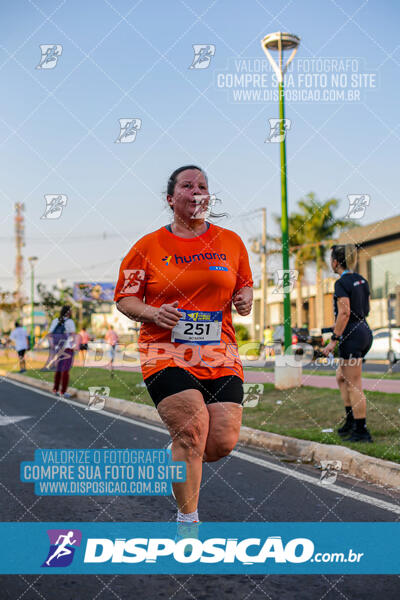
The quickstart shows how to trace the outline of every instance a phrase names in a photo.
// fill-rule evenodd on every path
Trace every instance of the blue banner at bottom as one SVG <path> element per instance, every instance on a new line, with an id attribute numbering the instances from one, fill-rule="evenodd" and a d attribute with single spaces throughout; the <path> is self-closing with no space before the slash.
<path id="1" fill-rule="evenodd" d="M 46 523 L 0 522 L 1 546 L 0 574 L 268 574 L 400 574 L 400 523 L 319 523 L 257 522 L 197 523 L 189 524 L 142 522 L 95 522 L 52 522 Z"/>

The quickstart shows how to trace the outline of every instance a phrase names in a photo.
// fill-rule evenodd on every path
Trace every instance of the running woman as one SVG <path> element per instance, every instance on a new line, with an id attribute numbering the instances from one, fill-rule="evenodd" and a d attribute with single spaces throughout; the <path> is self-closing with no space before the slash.
<path id="1" fill-rule="evenodd" d="M 203 462 L 217 461 L 231 452 L 237 443 L 242 419 L 243 373 L 231 317 L 232 302 L 240 315 L 249 315 L 252 305 L 252 277 L 246 249 L 238 234 L 205 221 L 210 202 L 207 176 L 198 166 L 189 165 L 175 170 L 167 182 L 167 201 L 173 212 L 173 222 L 141 238 L 122 261 L 114 298 L 120 311 L 134 321 L 142 321 L 139 344 L 143 377 L 150 395 L 172 438 L 172 457 L 174 461 L 185 461 L 187 466 L 187 481 L 172 484 L 178 506 L 177 523 L 198 522 L 198 504 Z"/>
<path id="2" fill-rule="evenodd" d="M 338 429 L 338 434 L 347 441 L 354 442 L 372 442 L 372 438 L 366 426 L 366 400 L 362 387 L 362 366 L 363 358 L 371 347 L 373 338 L 372 333 L 366 321 L 370 307 L 369 300 L 370 292 L 367 280 L 353 270 L 357 259 L 357 252 L 354 245 L 348 244 L 332 247 L 331 260 L 331 265 L 334 272 L 339 275 L 339 279 L 335 282 L 334 297 L 334 304 L 335 324 L 331 341 L 322 351 L 327 356 L 333 351 L 339 341 L 339 366 L 337 370 L 336 377 L 345 408 L 346 418 L 344 425 Z"/>

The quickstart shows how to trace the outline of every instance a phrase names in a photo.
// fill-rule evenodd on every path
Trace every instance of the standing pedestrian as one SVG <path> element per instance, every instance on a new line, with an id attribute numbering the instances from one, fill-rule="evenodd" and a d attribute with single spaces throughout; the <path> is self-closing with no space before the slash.
<path id="1" fill-rule="evenodd" d="M 72 367 L 74 352 L 76 344 L 75 333 L 75 326 L 71 316 L 71 307 L 65 304 L 61 309 L 59 317 L 54 319 L 50 325 L 49 334 L 51 338 L 53 349 L 55 354 L 52 360 L 52 366 L 55 370 L 53 393 L 68 398 L 69 396 L 66 391 L 68 386 L 69 378 L 69 372 Z M 59 393 L 60 383 L 61 385 L 61 392 Z M 48 363 L 47 367 L 50 367 L 50 363 Z"/>
<path id="2" fill-rule="evenodd" d="M 90 338 L 87 332 L 85 327 L 82 327 L 80 332 L 79 333 L 79 354 L 81 365 L 84 366 L 86 358 L 86 356 L 88 348 L 88 343 L 90 340 Z"/>
<path id="3" fill-rule="evenodd" d="M 337 370 L 336 377 L 345 408 L 346 418 L 344 425 L 338 429 L 338 434 L 349 442 L 372 442 L 372 438 L 366 426 L 366 400 L 362 387 L 362 368 L 363 358 L 370 349 L 373 339 L 372 333 L 366 321 L 370 306 L 369 300 L 370 292 L 367 280 L 353 270 L 355 266 L 357 256 L 355 246 L 350 244 L 332 246 L 331 265 L 334 272 L 339 275 L 339 279 L 335 282 L 334 297 L 334 306 L 335 322 L 331 341 L 321 352 L 327 356 L 332 353 L 339 341 L 339 366 Z"/>
<path id="4" fill-rule="evenodd" d="M 263 341 L 264 347 L 265 357 L 269 357 L 273 356 L 274 352 L 273 351 L 273 332 L 272 327 L 268 326 L 264 329 L 263 334 Z"/>
<path id="5" fill-rule="evenodd" d="M 10 333 L 10 339 L 13 343 L 18 355 L 20 368 L 20 373 L 26 372 L 25 353 L 29 348 L 29 340 L 26 328 L 20 325 L 19 321 L 16 321 L 14 330 Z"/>
<path id="6" fill-rule="evenodd" d="M 109 345 L 110 343 L 110 364 L 111 376 L 113 376 L 113 368 L 116 350 L 116 346 L 118 343 L 119 338 L 117 334 L 114 330 L 112 325 L 109 325 L 107 331 L 105 335 L 105 340 Z"/>

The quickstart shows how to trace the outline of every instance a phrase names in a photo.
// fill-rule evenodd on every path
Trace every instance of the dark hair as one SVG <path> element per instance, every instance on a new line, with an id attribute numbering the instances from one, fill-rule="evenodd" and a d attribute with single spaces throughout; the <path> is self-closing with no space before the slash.
<path id="1" fill-rule="evenodd" d="M 19 327 L 20 325 L 19 321 L 15 321 L 15 327 Z"/>
<path id="2" fill-rule="evenodd" d="M 336 245 L 332 246 L 331 253 L 332 259 L 336 260 L 342 268 L 347 269 L 354 270 L 357 262 L 357 250 L 355 245 L 351 244 L 344 244 L 342 245 Z"/>
<path id="3" fill-rule="evenodd" d="M 167 187 L 167 195 L 173 196 L 178 176 L 181 172 L 188 170 L 197 170 L 203 174 L 208 185 L 208 179 L 207 175 L 203 169 L 196 165 L 186 165 L 176 169 L 170 176 L 168 180 Z M 211 211 L 209 216 L 212 218 L 219 218 L 224 217 L 229 215 L 226 213 L 214 213 Z"/>
<path id="4" fill-rule="evenodd" d="M 63 322 L 66 320 L 67 316 L 68 313 L 71 312 L 71 308 L 70 305 L 64 305 L 61 309 L 59 317 L 59 322 Z"/>
<path id="5" fill-rule="evenodd" d="M 182 172 L 186 170 L 198 170 L 203 174 L 208 185 L 208 179 L 206 173 L 199 167 L 195 165 L 186 165 L 176 169 L 171 175 L 168 180 L 167 189 L 167 195 L 173 195 L 178 175 Z"/>

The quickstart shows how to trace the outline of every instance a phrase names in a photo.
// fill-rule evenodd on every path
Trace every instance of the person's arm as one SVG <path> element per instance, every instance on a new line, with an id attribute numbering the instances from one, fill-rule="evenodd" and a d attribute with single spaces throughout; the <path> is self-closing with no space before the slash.
<path id="1" fill-rule="evenodd" d="M 58 322 L 58 320 L 59 319 L 55 318 L 50 325 L 49 331 L 48 334 L 50 337 L 55 328 Z"/>
<path id="2" fill-rule="evenodd" d="M 252 287 L 244 286 L 234 295 L 233 300 L 234 305 L 239 315 L 244 316 L 248 315 L 251 312 L 253 300 L 253 291 Z"/>
<path id="3" fill-rule="evenodd" d="M 178 301 L 168 304 L 164 304 L 160 307 L 154 307 L 142 301 L 146 296 L 146 288 L 150 270 L 148 262 L 148 256 L 151 255 L 151 247 L 147 238 L 142 238 L 132 248 L 122 262 L 120 267 L 119 276 L 115 289 L 114 298 L 117 304 L 117 309 L 131 320 L 146 323 L 153 323 L 160 327 L 168 329 L 173 329 L 182 316 L 177 309 L 178 305 Z"/>
<path id="4" fill-rule="evenodd" d="M 65 330 L 68 335 L 67 343 L 66 344 L 66 348 L 69 348 L 75 351 L 79 350 L 80 337 L 78 333 L 77 335 L 74 321 L 70 318 L 65 321 Z"/>
<path id="5" fill-rule="evenodd" d="M 337 302 L 338 304 L 338 314 L 334 328 L 333 333 L 335 336 L 340 337 L 343 333 L 346 327 L 349 320 L 351 310 L 350 307 L 350 298 L 346 297 L 339 297 Z"/>
<path id="6" fill-rule="evenodd" d="M 240 253 L 236 284 L 232 300 L 237 312 L 242 316 L 246 316 L 251 312 L 253 300 L 253 288 L 252 290 L 253 283 L 251 270 L 247 250 L 242 240 L 239 237 Z"/>
<path id="7" fill-rule="evenodd" d="M 154 307 L 147 304 L 137 297 L 135 296 L 121 298 L 117 303 L 117 309 L 131 320 L 146 323 L 153 323 L 163 328 L 169 329 L 173 329 L 182 316 L 180 312 L 177 310 L 178 304 L 178 300 L 171 304 L 164 304 L 160 307 Z"/>
<path id="8" fill-rule="evenodd" d="M 351 310 L 350 307 L 350 297 L 338 297 L 337 300 L 338 313 L 337 317 L 333 331 L 334 337 L 340 337 L 343 333 L 346 327 L 349 320 Z M 326 347 L 322 350 L 323 354 L 327 355 L 333 352 L 339 340 L 334 340 L 332 339 Z"/>

